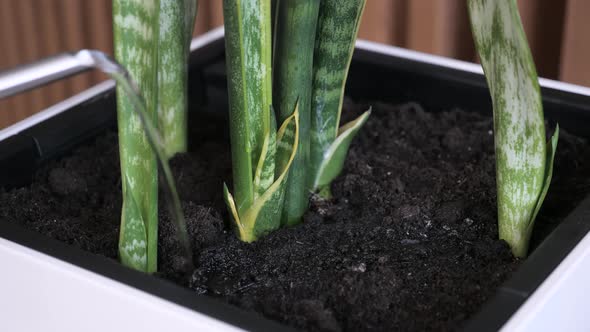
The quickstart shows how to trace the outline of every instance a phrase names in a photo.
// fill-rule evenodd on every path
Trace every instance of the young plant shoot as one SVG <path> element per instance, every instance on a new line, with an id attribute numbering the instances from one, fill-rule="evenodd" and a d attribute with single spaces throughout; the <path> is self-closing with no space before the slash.
<path id="1" fill-rule="evenodd" d="M 309 190 L 307 168 L 310 148 L 309 137 L 314 46 L 320 1 L 316 0 L 278 0 L 276 4 L 276 20 L 274 40 L 273 77 L 273 96 L 279 121 L 284 121 L 292 114 L 296 104 L 298 103 L 299 121 L 299 135 L 298 150 L 288 176 L 282 220 L 283 225 L 293 225 L 299 223 L 308 206 Z"/>
<path id="2" fill-rule="evenodd" d="M 194 1 L 174 0 L 147 0 L 143 1 L 121 0 L 113 0 L 113 12 L 115 59 L 128 70 L 141 92 L 150 124 L 155 128 L 158 122 L 158 65 L 161 61 L 167 68 L 167 74 L 174 76 L 177 81 L 172 83 L 172 78 L 166 77 L 160 81 L 165 85 L 160 96 L 166 111 L 173 106 L 168 104 L 173 98 L 168 94 L 169 90 L 174 90 L 172 94 L 182 100 L 181 107 L 174 107 L 174 111 L 166 113 L 165 117 L 177 118 L 176 112 L 184 113 L 186 94 L 186 77 L 181 71 L 186 71 L 186 54 L 188 46 L 171 47 L 166 53 L 159 54 L 160 38 L 160 25 L 169 30 L 174 25 L 167 20 L 179 21 L 183 24 L 192 24 L 193 20 L 187 19 L 185 15 L 194 15 L 195 11 L 181 10 L 174 11 L 171 7 L 196 8 Z M 123 200 L 119 246 L 119 255 L 123 264 L 136 269 L 150 273 L 157 271 L 158 205 L 158 171 L 155 153 L 152 149 L 140 118 L 134 111 L 134 105 L 122 87 L 117 86 L 117 103 L 120 157 Z M 184 26 L 183 33 L 170 38 L 180 39 L 170 45 L 181 45 L 189 43 L 185 32 L 189 28 Z M 165 61 L 159 60 L 160 55 L 164 55 Z M 185 115 L 177 116 L 184 122 Z M 165 37 L 169 31 L 161 31 Z M 176 59 L 168 62 L 168 57 Z M 177 18 L 170 16 L 180 14 Z"/>
<path id="3" fill-rule="evenodd" d="M 547 147 L 545 140 L 545 133 L 543 109 L 537 75 L 520 18 L 515 0 L 498 1 L 494 0 L 469 0 L 468 5 L 473 35 L 485 74 L 493 102 L 499 232 L 499 236 L 511 246 L 513 254 L 517 257 L 526 257 L 530 237 L 535 219 L 544 199 L 551 181 L 553 160 L 558 140 L 558 126 Z"/>
<path id="4" fill-rule="evenodd" d="M 311 123 L 310 136 L 311 140 L 309 166 L 310 164 L 309 185 L 310 190 L 319 191 L 320 195 L 327 198 L 331 196 L 330 185 L 342 169 L 351 141 L 369 117 L 370 110 L 366 112 L 353 121 L 339 128 L 340 117 L 344 94 L 344 89 L 359 27 L 366 0 L 321 0 L 313 61 L 313 84 L 311 104 Z"/>
<path id="5" fill-rule="evenodd" d="M 254 241 L 260 236 L 280 227 L 281 215 L 288 172 L 297 151 L 299 131 L 299 118 L 297 108 L 285 119 L 278 132 L 272 104 L 271 55 L 271 0 L 223 0 L 228 85 L 229 107 L 234 196 L 230 194 L 228 188 L 224 185 L 224 197 L 240 239 L 247 242 Z"/>

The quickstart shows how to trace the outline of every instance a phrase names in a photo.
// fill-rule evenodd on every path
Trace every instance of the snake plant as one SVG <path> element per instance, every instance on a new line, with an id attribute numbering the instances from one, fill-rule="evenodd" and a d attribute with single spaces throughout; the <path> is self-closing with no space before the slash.
<path id="1" fill-rule="evenodd" d="M 224 197 L 240 238 L 245 241 L 253 241 L 263 235 L 284 225 L 293 225 L 300 221 L 307 208 L 310 192 L 319 187 L 326 188 L 340 171 L 351 139 L 368 117 L 368 113 L 337 131 L 344 86 L 365 1 L 353 0 L 338 1 L 330 0 L 280 0 L 273 2 L 275 13 L 274 42 L 271 41 L 271 0 L 223 0 L 229 99 L 233 178 L 233 195 L 224 186 Z M 282 124 L 277 133 L 277 121 Z M 273 99 L 277 113 L 273 110 Z"/>
<path id="2" fill-rule="evenodd" d="M 277 133 L 276 119 L 272 106 L 271 55 L 271 0 L 224 0 L 223 5 L 226 34 L 226 61 L 228 76 L 230 130 L 233 176 L 233 196 L 224 185 L 224 197 L 241 240 L 250 242 L 267 233 L 280 227 L 280 221 L 288 172 L 297 151 L 299 130 L 299 119 L 296 105 L 292 110 L 292 114 L 286 118 Z"/>
<path id="3" fill-rule="evenodd" d="M 186 79 L 182 72 L 186 70 L 187 32 L 194 19 L 185 18 L 194 14 L 195 10 L 184 10 L 188 8 L 196 8 L 194 1 L 176 0 L 113 0 L 113 22 L 115 57 L 118 62 L 125 66 L 137 84 L 145 100 L 146 112 L 153 126 L 157 128 L 158 118 L 158 107 L 162 112 L 160 118 L 166 119 L 171 116 L 174 121 L 184 121 L 184 115 L 177 115 L 186 109 L 185 97 Z M 157 271 L 158 205 L 158 175 L 157 160 L 145 132 L 140 118 L 133 110 L 134 106 L 122 88 L 117 87 L 117 103 L 119 142 L 123 201 L 119 246 L 119 253 L 122 263 L 133 268 L 150 273 Z M 179 39 L 176 43 L 170 42 L 170 49 L 165 52 L 159 52 L 162 37 Z M 168 76 L 162 77 L 160 82 L 164 88 L 159 89 L 158 70 L 160 63 L 164 64 Z M 179 25 L 170 21 L 180 21 L 182 25 L 186 24 L 181 34 L 169 35 L 171 30 L 178 29 Z M 179 106 L 169 104 L 175 97 L 181 99 Z M 165 137 L 171 136 L 166 133 L 169 127 L 164 126 Z M 164 102 L 159 107 L 158 98 Z"/>
<path id="4" fill-rule="evenodd" d="M 544 118 L 540 90 L 536 71 L 520 18 L 515 0 L 498 1 L 494 0 L 468 0 L 468 6 L 473 35 L 485 74 L 492 99 L 494 119 L 499 236 L 509 244 L 514 255 L 518 257 L 526 256 L 528 245 L 535 219 L 544 199 L 551 181 L 553 160 L 557 144 L 559 127 L 546 145 Z"/>
<path id="5" fill-rule="evenodd" d="M 341 171 L 351 141 L 370 115 L 370 110 L 339 129 L 340 117 L 344 93 L 344 87 L 347 77 L 354 46 L 366 0 L 321 0 L 314 55 L 313 82 L 311 106 L 310 152 L 309 165 L 309 188 L 314 191 L 319 191 L 320 195 L 327 197 L 331 196 L 329 186 L 334 179 Z"/>
<path id="6" fill-rule="evenodd" d="M 307 209 L 308 203 L 308 175 L 307 166 L 310 146 L 309 141 L 312 80 L 313 68 L 313 54 L 320 1 L 314 0 L 303 0 L 299 1 L 285 0 L 280 0 L 275 4 L 276 20 L 274 40 L 273 95 L 276 107 L 278 120 L 283 121 L 290 116 L 296 103 L 298 103 L 299 119 L 299 135 L 298 150 L 289 173 L 282 219 L 282 224 L 291 225 L 298 223 Z"/>
<path id="7" fill-rule="evenodd" d="M 187 146 L 187 93 L 189 48 L 196 15 L 197 5 L 197 0 L 160 0 L 159 58 L 158 71 L 159 92 L 158 107 L 159 127 L 164 139 L 164 144 L 168 157 L 180 152 L 186 152 Z"/>

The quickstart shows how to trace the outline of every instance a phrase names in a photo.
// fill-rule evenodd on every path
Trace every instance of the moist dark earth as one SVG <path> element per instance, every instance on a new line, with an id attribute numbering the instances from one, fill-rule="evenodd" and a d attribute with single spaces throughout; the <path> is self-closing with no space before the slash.
<path id="1" fill-rule="evenodd" d="M 187 276 L 179 271 L 182 261 L 173 226 L 161 201 L 160 220 L 159 276 L 191 288 L 198 294 L 205 294 L 303 330 L 328 331 L 456 330 L 469 319 L 521 263 L 513 258 L 507 245 L 498 239 L 497 229 L 492 124 L 491 118 L 456 110 L 429 114 L 415 104 L 394 106 L 373 102 L 373 114 L 352 145 L 343 173 L 332 185 L 334 199 L 326 201 L 313 197 L 302 225 L 277 231 L 251 244 L 239 242 L 230 227 L 222 196 L 222 182 L 231 183 L 231 168 L 227 129 L 222 118 L 196 119 L 191 126 L 190 152 L 173 158 L 172 163 L 189 228 L 197 269 Z M 0 219 L 16 223 L 93 253 L 116 259 L 121 204 L 118 152 L 115 133 L 99 137 L 60 160 L 44 165 L 35 175 L 31 187 L 0 191 Z M 569 135 L 563 127 L 560 136 L 553 181 L 533 235 L 532 246 L 536 246 L 590 190 L 590 148 L 585 140 Z M 343 118 L 349 120 L 367 108 L 369 104 L 346 102 Z"/>

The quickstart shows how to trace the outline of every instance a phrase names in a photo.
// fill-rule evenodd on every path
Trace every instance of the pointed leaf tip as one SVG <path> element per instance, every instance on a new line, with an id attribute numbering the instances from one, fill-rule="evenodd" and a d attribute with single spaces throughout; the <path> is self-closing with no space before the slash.
<path id="1" fill-rule="evenodd" d="M 356 119 L 346 124 L 339 129 L 339 133 L 336 139 L 328 149 L 322 162 L 315 180 L 313 189 L 316 190 L 328 185 L 339 175 L 343 168 L 346 157 L 351 143 L 353 139 L 368 119 L 372 111 L 371 108 Z"/>
<path id="2" fill-rule="evenodd" d="M 557 148 L 558 141 L 559 137 L 559 124 L 557 124 L 554 132 L 552 136 L 549 141 L 545 164 L 545 169 L 544 180 L 541 192 L 540 193 L 528 226 L 528 228 L 532 228 L 533 224 L 546 196 L 551 182 L 553 170 L 554 159 Z"/>

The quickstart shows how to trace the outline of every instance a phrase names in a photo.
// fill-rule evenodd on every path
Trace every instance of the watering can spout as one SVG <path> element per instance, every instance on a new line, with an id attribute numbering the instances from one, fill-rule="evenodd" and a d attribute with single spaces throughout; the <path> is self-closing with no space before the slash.
<path id="1" fill-rule="evenodd" d="M 107 54 L 101 51 L 95 50 L 91 50 L 83 49 L 74 54 L 74 55 L 78 61 L 81 66 L 85 66 L 88 68 L 94 68 L 99 69 L 104 72 L 109 74 L 127 72 L 124 68 Z"/>
<path id="2" fill-rule="evenodd" d="M 74 53 L 63 53 L 35 62 L 27 64 L 8 70 L 0 72 L 0 98 L 3 98 L 18 94 L 73 75 L 98 67 L 106 71 L 120 69 L 118 64 L 109 58 L 105 53 L 95 50 L 82 50 Z"/>

